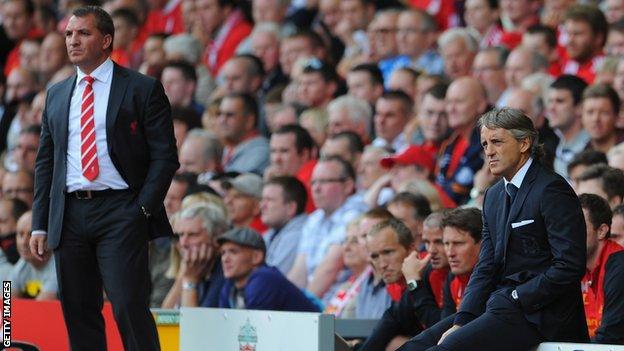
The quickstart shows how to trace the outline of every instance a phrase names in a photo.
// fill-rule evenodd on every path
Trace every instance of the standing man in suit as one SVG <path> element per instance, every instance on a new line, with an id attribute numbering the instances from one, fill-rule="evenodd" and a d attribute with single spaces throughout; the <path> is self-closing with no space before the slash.
<path id="1" fill-rule="evenodd" d="M 175 171 L 179 167 L 169 104 L 161 84 L 155 80 L 114 64 L 109 57 L 112 49 L 114 30 L 112 19 L 102 8 L 89 6 L 74 10 L 65 30 L 66 44 L 70 60 L 77 68 L 77 74 L 49 88 L 43 116 L 39 150 L 35 168 L 35 198 L 33 206 L 33 234 L 30 244 L 31 250 L 39 259 L 49 250 L 54 250 L 62 306 L 72 350 L 106 350 L 106 341 L 101 311 L 103 303 L 102 287 L 111 302 L 125 350 L 159 350 L 159 344 L 154 321 L 149 310 L 150 277 L 148 269 L 148 242 L 150 238 L 173 234 L 162 203 Z"/>
<path id="2" fill-rule="evenodd" d="M 481 141 L 491 173 L 503 178 L 485 193 L 483 211 L 483 231 L 479 261 L 471 277 L 452 327 L 443 335 L 437 345 L 426 350 L 480 350 L 527 350 L 544 341 L 584 342 L 589 340 L 583 308 L 580 282 L 585 272 L 586 245 L 584 216 L 578 199 L 564 178 L 540 166 L 541 146 L 537 144 L 538 135 L 530 119 L 519 110 L 506 108 L 485 113 L 479 121 Z M 403 350 L 414 350 L 407 343 Z"/>

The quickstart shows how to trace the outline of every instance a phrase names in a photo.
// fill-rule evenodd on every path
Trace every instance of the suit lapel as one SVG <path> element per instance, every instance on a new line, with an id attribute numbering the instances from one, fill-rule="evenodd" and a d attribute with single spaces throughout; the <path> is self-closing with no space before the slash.
<path id="1" fill-rule="evenodd" d="M 121 67 L 116 64 L 114 64 L 111 86 L 107 108 L 106 117 L 106 132 L 107 136 L 109 153 L 112 153 L 112 149 L 114 132 L 113 128 L 114 128 L 118 113 L 126 91 L 129 81 L 127 72 Z"/>
<path id="2" fill-rule="evenodd" d="M 58 135 L 61 147 L 61 154 L 66 154 L 68 145 L 68 123 L 71 103 L 71 99 L 74 88 L 75 88 L 77 76 L 75 74 L 72 79 L 67 79 L 63 84 L 62 89 L 60 87 L 59 96 L 53 100 L 57 102 L 56 108 L 61 111 L 51 111 L 55 115 L 61 116 L 63 117 L 58 119 Z"/>
<path id="3" fill-rule="evenodd" d="M 517 193 L 514 201 L 510 209 L 508 217 L 506 219 L 504 240 L 505 256 L 506 258 L 506 254 L 507 246 L 511 230 L 511 224 L 517 217 L 527 196 L 530 192 L 533 184 L 536 178 L 539 168 L 538 163 L 534 160 L 529 168 Z"/>

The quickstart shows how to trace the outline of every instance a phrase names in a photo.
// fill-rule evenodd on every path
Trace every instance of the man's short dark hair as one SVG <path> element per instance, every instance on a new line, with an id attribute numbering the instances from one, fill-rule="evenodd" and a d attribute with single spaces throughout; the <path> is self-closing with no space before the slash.
<path id="1" fill-rule="evenodd" d="M 607 196 L 609 201 L 614 197 L 619 196 L 621 200 L 624 200 L 624 171 L 609 166 L 605 164 L 597 164 L 589 167 L 578 177 L 578 181 L 584 181 L 594 179 L 599 179 L 602 189 Z"/>
<path id="2" fill-rule="evenodd" d="M 172 120 L 177 121 L 184 123 L 187 127 L 187 131 L 196 128 L 201 128 L 202 126 L 201 121 L 201 117 L 196 110 L 191 107 L 171 106 L 171 112 Z"/>
<path id="3" fill-rule="evenodd" d="M 368 210 L 360 217 L 364 218 L 382 220 L 388 220 L 394 218 L 395 218 L 386 208 L 378 206 Z"/>
<path id="4" fill-rule="evenodd" d="M 21 3 L 24 8 L 25 11 L 28 16 L 31 17 L 34 15 L 35 9 L 35 3 L 31 0 L 8 0 L 6 1 L 2 1 L 2 5 L 5 3 L 9 2 L 14 1 Z"/>
<path id="5" fill-rule="evenodd" d="M 299 125 L 292 124 L 282 126 L 272 133 L 275 135 L 292 134 L 295 136 L 295 146 L 298 153 L 300 153 L 305 150 L 309 150 L 312 151 L 315 146 L 315 142 L 307 130 Z"/>
<path id="6" fill-rule="evenodd" d="M 489 46 L 491 47 L 487 47 L 480 49 L 478 53 L 487 53 L 491 52 L 495 54 L 496 54 L 497 62 L 497 68 L 499 69 L 503 69 L 505 65 L 507 59 L 510 53 L 509 49 L 503 46 Z"/>
<path id="7" fill-rule="evenodd" d="M 323 156 L 318 162 L 335 162 L 340 164 L 342 169 L 340 177 L 347 178 L 355 181 L 356 177 L 355 171 L 352 165 L 348 162 L 339 156 L 332 155 L 330 156 Z"/>
<path id="8" fill-rule="evenodd" d="M 607 164 L 608 160 L 606 154 L 602 152 L 595 150 L 584 150 L 574 156 L 567 166 L 567 171 L 569 175 L 572 170 L 578 166 L 589 166 L 599 164 Z"/>
<path id="9" fill-rule="evenodd" d="M 368 74 L 371 84 L 375 86 L 375 85 L 379 86 L 379 85 L 383 86 L 384 81 L 382 72 L 376 64 L 359 64 L 352 68 L 349 72 L 362 72 Z"/>
<path id="10" fill-rule="evenodd" d="M 334 140 L 343 139 L 347 141 L 347 143 L 349 152 L 352 154 L 362 153 L 364 149 L 364 145 L 359 135 L 352 131 L 342 131 L 328 138 Z"/>
<path id="11" fill-rule="evenodd" d="M 325 61 L 312 57 L 307 60 L 303 65 L 302 74 L 306 74 L 315 73 L 320 74 L 325 82 L 333 82 L 338 83 L 339 79 L 334 67 Z"/>
<path id="12" fill-rule="evenodd" d="M 120 18 L 129 24 L 134 27 L 138 27 L 142 24 L 140 22 L 137 14 L 133 9 L 125 7 L 122 7 L 112 12 L 111 17 L 112 18 Z"/>
<path id="13" fill-rule="evenodd" d="M 403 204 L 408 206 L 413 209 L 413 218 L 420 221 L 423 221 L 432 213 L 428 199 L 424 196 L 420 194 L 416 194 L 408 192 L 400 192 L 393 197 L 386 205 L 389 206 L 395 204 Z"/>
<path id="14" fill-rule="evenodd" d="M 612 223 L 613 212 L 610 208 L 609 203 L 603 198 L 597 195 L 593 194 L 581 194 L 578 196 L 582 209 L 587 210 L 591 224 L 594 229 L 598 229 L 602 224 L 607 224 L 610 228 Z M 610 229 L 606 236 L 608 238 L 610 235 Z"/>
<path id="15" fill-rule="evenodd" d="M 406 249 L 410 249 L 414 241 L 413 235 L 407 226 L 401 221 L 395 218 L 392 218 L 376 224 L 372 227 L 367 235 L 368 237 L 372 237 L 378 234 L 385 229 L 390 228 L 397 235 L 398 243 Z"/>
<path id="16" fill-rule="evenodd" d="M 104 35 L 110 35 L 112 40 L 111 39 L 111 44 L 109 49 L 112 50 L 112 44 L 114 37 L 114 26 L 112 18 L 105 10 L 98 6 L 85 6 L 74 9 L 72 12 L 72 15 L 81 18 L 93 15 L 96 21 L 96 28 Z"/>
<path id="17" fill-rule="evenodd" d="M 258 104 L 255 98 L 251 94 L 239 92 L 233 92 L 225 95 L 222 100 L 227 99 L 238 99 L 242 101 L 243 105 L 243 115 L 253 115 L 257 124 L 258 110 Z"/>
<path id="18" fill-rule="evenodd" d="M 617 116 L 620 112 L 621 102 L 617 92 L 610 86 L 606 84 L 602 83 L 598 83 L 587 87 L 583 93 L 583 101 L 587 99 L 594 98 L 605 98 L 609 100 L 613 109 L 614 114 Z"/>
<path id="19" fill-rule="evenodd" d="M 246 61 L 247 65 L 246 70 L 246 74 L 252 77 L 257 77 L 264 78 L 265 73 L 262 61 L 256 56 L 252 54 L 240 54 L 235 56 L 236 59 L 241 59 Z"/>
<path id="20" fill-rule="evenodd" d="M 539 143 L 538 133 L 532 121 L 525 113 L 520 110 L 506 107 L 499 109 L 494 109 L 483 114 L 478 121 L 478 128 L 480 129 L 484 127 L 490 129 L 502 128 L 509 131 L 516 140 L 521 140 L 528 138 L 531 143 L 531 153 L 532 157 L 538 160 L 544 155 L 543 145 Z"/>
<path id="21" fill-rule="evenodd" d="M 567 9 L 564 15 L 564 22 L 569 20 L 576 21 L 581 21 L 587 23 L 590 27 L 594 35 L 598 36 L 602 35 L 602 41 L 600 47 L 604 46 L 608 29 L 608 23 L 605 16 L 602 11 L 595 6 L 591 5 L 576 4 L 567 8 Z"/>
<path id="22" fill-rule="evenodd" d="M 312 30 L 308 29 L 300 29 L 282 39 L 282 43 L 285 40 L 303 37 L 309 42 L 310 46 L 314 49 L 325 48 L 325 44 L 323 38 L 316 32 Z"/>
<path id="23" fill-rule="evenodd" d="M 557 47 L 558 42 L 557 41 L 557 35 L 555 30 L 551 27 L 540 24 L 536 24 L 528 27 L 526 33 L 531 34 L 539 34 L 544 36 L 546 44 L 552 49 Z"/>
<path id="24" fill-rule="evenodd" d="M 564 74 L 558 77 L 550 86 L 551 89 L 563 90 L 567 90 L 572 94 L 573 100 L 575 106 L 579 104 L 582 100 L 583 94 L 588 85 L 584 80 L 575 75 Z"/>
<path id="25" fill-rule="evenodd" d="M 413 101 L 411 97 L 404 92 L 400 90 L 388 90 L 383 93 L 380 98 L 381 99 L 391 100 L 400 102 L 403 112 L 406 116 L 410 117 L 413 107 Z"/>
<path id="26" fill-rule="evenodd" d="M 265 186 L 268 185 L 276 185 L 281 187 L 283 191 L 284 202 L 295 202 L 297 206 L 296 209 L 296 214 L 298 215 L 305 212 L 307 201 L 307 191 L 303 183 L 295 177 L 289 176 L 277 176 L 271 178 L 265 182 Z"/>
<path id="27" fill-rule="evenodd" d="M 456 208 L 449 211 L 445 212 L 442 221 L 442 227 L 451 227 L 459 230 L 468 232 L 470 235 L 477 243 L 481 241 L 482 235 L 482 215 L 480 210 L 476 208 Z"/>
<path id="28" fill-rule="evenodd" d="M 445 99 L 447 90 L 449 85 L 445 83 L 437 83 L 430 88 L 425 92 L 424 96 L 429 95 L 433 97 L 438 100 L 443 100 Z"/>
<path id="29" fill-rule="evenodd" d="M 174 60 L 176 61 L 171 61 L 166 64 L 164 68 L 171 68 L 179 70 L 182 74 L 185 80 L 189 81 L 197 82 L 197 74 L 194 66 L 191 64 L 183 60 Z"/>

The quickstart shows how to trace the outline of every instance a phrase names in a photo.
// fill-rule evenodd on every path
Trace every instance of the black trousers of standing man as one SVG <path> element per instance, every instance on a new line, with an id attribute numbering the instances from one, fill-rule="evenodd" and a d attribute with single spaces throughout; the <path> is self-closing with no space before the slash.
<path id="1" fill-rule="evenodd" d="M 72 351 L 91 351 L 106 350 L 106 341 L 104 321 L 101 311 L 103 306 L 103 288 L 112 305 L 114 315 L 126 351 L 136 350 L 141 351 L 160 350 L 155 323 L 149 309 L 149 298 L 151 286 L 148 264 L 148 235 L 147 220 L 141 213 L 133 192 L 129 190 L 107 190 L 92 193 L 94 197 L 87 199 L 78 199 L 85 196 L 86 192 L 66 194 L 64 217 L 61 242 L 55 252 L 56 264 L 62 307 L 69 335 Z"/>

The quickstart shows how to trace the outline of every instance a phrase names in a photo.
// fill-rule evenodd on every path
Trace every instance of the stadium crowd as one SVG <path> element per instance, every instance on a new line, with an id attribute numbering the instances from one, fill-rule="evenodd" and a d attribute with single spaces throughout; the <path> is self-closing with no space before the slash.
<path id="1" fill-rule="evenodd" d="M 501 179 L 492 175 L 484 158 L 477 122 L 481 115 L 494 108 L 514 107 L 532 119 L 546 153 L 541 163 L 566 178 L 579 196 L 587 227 L 587 271 L 582 286 L 587 323 L 593 342 L 624 344 L 624 212 L 624 3 L 620 0 L 377 0 L 154 0 L 64 1 L 0 0 L 0 60 L 0 277 L 12 281 L 15 297 L 56 300 L 58 292 L 53 258 L 38 261 L 29 251 L 35 165 L 47 88 L 76 74 L 65 47 L 65 27 L 73 9 L 87 5 L 103 6 L 114 21 L 113 62 L 159 79 L 170 102 L 180 165 L 163 203 L 176 236 L 150 241 L 151 306 L 167 308 L 190 306 L 327 312 L 342 318 L 380 319 L 371 337 L 360 345 L 362 350 L 394 350 L 413 336 L 434 337 L 429 329 L 455 312 L 479 255 L 482 226 L 481 208 L 486 190 Z"/>

